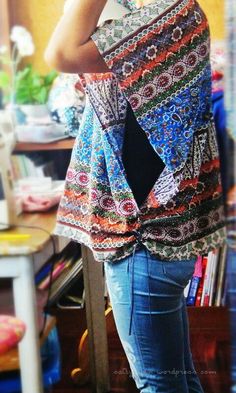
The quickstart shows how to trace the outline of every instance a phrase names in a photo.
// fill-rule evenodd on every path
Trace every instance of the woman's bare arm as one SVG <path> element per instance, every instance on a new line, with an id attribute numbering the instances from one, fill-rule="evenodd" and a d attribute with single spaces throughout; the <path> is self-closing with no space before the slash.
<path id="1" fill-rule="evenodd" d="M 50 39 L 47 47 L 45 51 L 45 61 L 52 67 L 62 72 L 72 73 L 95 72 L 108 72 L 109 70 L 102 57 L 99 53 L 96 46 L 90 38 L 96 28 L 100 16 L 107 0 L 74 0 L 66 12 L 59 21 Z"/>

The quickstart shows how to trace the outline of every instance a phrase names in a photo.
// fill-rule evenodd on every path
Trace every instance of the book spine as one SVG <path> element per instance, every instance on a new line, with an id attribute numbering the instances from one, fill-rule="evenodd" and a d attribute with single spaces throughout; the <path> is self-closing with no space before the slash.
<path id="1" fill-rule="evenodd" d="M 220 256 L 219 259 L 219 267 L 218 276 L 217 280 L 216 289 L 215 306 L 220 306 L 221 304 L 223 290 L 225 273 L 226 264 L 227 254 L 227 246 L 225 245 L 221 250 Z"/>
<path id="2" fill-rule="evenodd" d="M 21 158 L 23 170 L 23 177 L 28 177 L 29 175 L 27 163 L 27 159 L 26 155 L 21 155 Z"/>
<path id="3" fill-rule="evenodd" d="M 213 304 L 213 299 L 215 294 L 216 286 L 216 275 L 219 259 L 219 251 L 217 250 L 215 250 L 214 255 L 212 270 L 211 279 L 210 294 L 209 302 L 209 306 L 212 306 Z"/>
<path id="4" fill-rule="evenodd" d="M 26 175 L 24 163 L 24 159 L 22 154 L 18 155 L 17 157 L 19 165 L 20 173 L 20 178 L 22 178 L 26 177 Z"/>
<path id="5" fill-rule="evenodd" d="M 195 306 L 201 306 L 202 293 L 203 293 L 204 278 L 206 269 L 207 261 L 207 256 L 203 256 L 202 261 L 202 277 L 201 277 L 197 293 L 195 304 Z"/>
<path id="6" fill-rule="evenodd" d="M 12 155 L 11 159 L 12 159 L 13 170 L 14 174 L 14 180 L 19 180 L 21 177 L 19 162 L 18 156 L 16 155 Z"/>
<path id="7" fill-rule="evenodd" d="M 203 297 L 202 302 L 201 302 L 203 306 L 209 306 L 210 294 L 210 290 L 212 277 L 212 273 L 214 256 L 213 252 L 209 252 L 208 257 L 207 267 L 206 267 L 204 283 L 203 292 Z"/>
<path id="8" fill-rule="evenodd" d="M 199 256 L 197 259 L 196 264 L 195 262 L 195 267 L 193 276 L 202 277 L 202 256 Z"/>
<path id="9" fill-rule="evenodd" d="M 193 276 L 191 280 L 188 294 L 187 298 L 186 303 L 188 306 L 192 306 L 194 305 L 196 300 L 197 292 L 199 285 L 200 281 L 200 277 L 196 276 Z"/>
<path id="10" fill-rule="evenodd" d="M 37 285 L 47 277 L 50 272 L 52 268 L 52 263 L 49 263 L 44 266 L 43 267 L 35 276 L 35 284 Z"/>
<path id="11" fill-rule="evenodd" d="M 66 266 L 66 264 L 67 263 L 63 262 L 59 264 L 55 267 L 55 268 L 52 273 L 52 281 L 53 281 L 59 276 Z M 50 283 L 50 275 L 48 275 L 40 284 L 38 287 L 40 288 L 38 289 L 47 289 Z"/>
<path id="12" fill-rule="evenodd" d="M 35 171 L 33 162 L 31 161 L 29 157 L 25 156 L 24 158 L 24 162 L 26 167 L 27 177 L 31 177 L 35 176 Z"/>
<path id="13" fill-rule="evenodd" d="M 186 300 L 188 295 L 191 282 L 191 280 L 189 280 L 188 284 L 185 286 L 184 291 L 184 296 Z"/>
<path id="14" fill-rule="evenodd" d="M 201 301 L 201 306 L 207 306 L 209 301 L 208 294 L 209 278 L 211 266 L 211 256 L 210 252 L 207 256 L 207 260 L 206 267 L 204 275 L 202 294 Z"/>

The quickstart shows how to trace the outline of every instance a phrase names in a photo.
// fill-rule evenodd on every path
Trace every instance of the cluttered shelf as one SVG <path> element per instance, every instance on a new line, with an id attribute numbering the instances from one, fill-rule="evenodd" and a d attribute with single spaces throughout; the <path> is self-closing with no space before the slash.
<path id="1" fill-rule="evenodd" d="M 14 150 L 15 152 L 19 152 L 24 151 L 24 152 L 29 151 L 44 151 L 49 150 L 47 151 L 54 150 L 69 150 L 73 148 L 75 138 L 68 138 L 66 139 L 60 140 L 48 143 L 42 143 L 22 142 L 17 142 Z"/>

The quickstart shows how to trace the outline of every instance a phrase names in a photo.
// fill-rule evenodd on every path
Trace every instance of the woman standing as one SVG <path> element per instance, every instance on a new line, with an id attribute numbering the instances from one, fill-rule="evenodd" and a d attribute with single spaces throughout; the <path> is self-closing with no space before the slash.
<path id="1" fill-rule="evenodd" d="M 152 0 L 146 1 L 118 0 L 131 11 L 121 19 L 106 22 L 97 28 L 97 22 L 107 0 L 75 0 L 60 20 L 49 42 L 45 57 L 50 65 L 64 72 L 78 73 L 87 96 L 87 101 L 83 119 L 74 147 L 66 181 L 65 191 L 59 207 L 56 233 L 73 239 L 90 247 L 96 260 L 104 262 L 108 289 L 118 332 L 131 367 L 133 377 L 141 393 L 199 393 L 203 391 L 193 365 L 189 343 L 187 315 L 183 291 L 193 273 L 197 256 L 220 246 L 225 238 L 223 205 L 220 181 L 218 152 L 211 108 L 211 75 L 209 57 L 209 32 L 206 17 L 195 0 Z"/>

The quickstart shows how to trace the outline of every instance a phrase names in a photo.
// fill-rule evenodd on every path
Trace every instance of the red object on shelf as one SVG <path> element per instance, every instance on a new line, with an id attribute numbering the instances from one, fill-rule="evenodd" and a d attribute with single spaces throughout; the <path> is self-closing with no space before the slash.
<path id="1" fill-rule="evenodd" d="M 24 335 L 26 327 L 24 323 L 22 321 L 15 317 L 7 315 L 0 315 L 0 355 L 4 354 L 12 348 L 17 345 Z"/>

